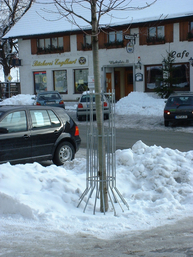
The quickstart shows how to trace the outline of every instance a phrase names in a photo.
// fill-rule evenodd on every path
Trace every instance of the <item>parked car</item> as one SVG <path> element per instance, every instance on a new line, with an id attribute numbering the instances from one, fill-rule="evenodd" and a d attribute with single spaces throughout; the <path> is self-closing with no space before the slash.
<path id="1" fill-rule="evenodd" d="M 175 124 L 179 122 L 193 122 L 193 94 L 189 93 L 183 93 L 179 94 L 174 94 L 170 95 L 166 103 L 164 110 L 164 124 L 166 127 L 169 126 L 169 123 Z"/>
<path id="2" fill-rule="evenodd" d="M 26 105 L 20 106 L 11 106 L 0 105 L 0 163 L 9 162 L 13 164 L 17 163 L 36 162 L 34 161 L 52 160 L 57 165 L 63 165 L 66 161 L 71 160 L 75 157 L 75 153 L 78 151 L 81 141 L 78 127 L 72 118 L 62 108 L 54 107 Z"/>
<path id="3" fill-rule="evenodd" d="M 34 105 L 46 106 L 46 105 L 58 107 L 61 107 L 65 109 L 65 104 L 60 94 L 58 93 L 60 92 L 54 91 L 46 91 L 38 93 L 36 97 L 35 96 L 35 100 Z"/>
<path id="4" fill-rule="evenodd" d="M 90 115 L 90 107 L 93 106 L 93 115 L 95 118 L 96 114 L 96 106 L 95 99 L 95 95 L 93 92 L 92 97 L 89 91 L 85 91 L 81 96 L 78 103 L 76 110 L 76 114 L 77 118 L 79 121 L 89 119 Z M 103 109 L 104 119 L 108 119 L 109 118 L 110 106 L 109 102 L 103 93 L 102 95 L 101 93 L 101 100 L 103 104 Z"/>

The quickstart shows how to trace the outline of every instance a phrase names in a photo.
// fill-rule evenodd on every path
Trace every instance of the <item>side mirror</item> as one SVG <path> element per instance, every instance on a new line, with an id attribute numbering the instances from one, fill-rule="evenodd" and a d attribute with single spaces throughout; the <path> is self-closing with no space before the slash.
<path id="1" fill-rule="evenodd" d="M 0 132 L 1 134 L 5 134 L 8 133 L 8 129 L 3 127 L 0 127 Z"/>

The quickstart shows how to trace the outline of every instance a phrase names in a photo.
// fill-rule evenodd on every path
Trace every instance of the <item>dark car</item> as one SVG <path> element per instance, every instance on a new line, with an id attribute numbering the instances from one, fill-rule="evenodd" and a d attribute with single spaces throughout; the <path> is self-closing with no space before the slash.
<path id="1" fill-rule="evenodd" d="M 65 104 L 60 94 L 58 93 L 60 92 L 54 91 L 46 91 L 38 93 L 35 99 L 34 105 L 46 106 L 48 105 L 50 106 L 61 107 L 65 109 Z"/>
<path id="2" fill-rule="evenodd" d="M 9 162 L 13 164 L 47 160 L 52 160 L 57 165 L 61 165 L 65 163 L 65 161 L 71 160 L 75 157 L 75 153 L 78 151 L 81 141 L 78 127 L 71 117 L 66 113 L 64 109 L 56 107 L 36 106 L 29 106 L 25 105 L 21 106 L 0 106 L 0 163 Z"/>
<path id="3" fill-rule="evenodd" d="M 93 92 L 92 95 L 89 91 L 85 91 L 81 96 L 79 100 L 79 102 L 76 109 L 76 114 L 78 121 L 85 120 L 88 118 L 89 118 L 90 113 L 90 109 L 91 109 L 94 117 L 96 116 L 96 108 L 95 99 L 95 95 Z M 104 94 L 101 94 L 101 100 L 103 104 L 103 110 L 104 119 L 108 119 L 109 118 L 110 106 L 109 102 Z M 92 110 L 91 108 L 92 106 Z"/>
<path id="4" fill-rule="evenodd" d="M 166 127 L 169 126 L 170 123 L 175 124 L 179 123 L 180 122 L 188 122 L 192 123 L 193 121 L 193 94 L 189 93 L 183 93 L 179 94 L 171 94 L 167 101 L 164 110 L 164 124 Z"/>

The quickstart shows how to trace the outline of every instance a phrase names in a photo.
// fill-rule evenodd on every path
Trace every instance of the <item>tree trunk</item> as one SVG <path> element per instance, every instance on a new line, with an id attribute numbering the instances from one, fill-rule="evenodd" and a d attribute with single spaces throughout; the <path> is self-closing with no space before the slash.
<path id="1" fill-rule="evenodd" d="M 108 210 L 108 202 L 106 174 L 106 162 L 105 158 L 106 154 L 105 150 L 104 137 L 103 115 L 102 109 L 101 92 L 100 73 L 99 62 L 98 41 L 98 22 L 96 14 L 96 0 L 92 0 L 91 3 L 92 26 L 92 43 L 93 63 L 94 75 L 95 87 L 95 91 L 96 115 L 98 134 L 98 147 L 99 167 L 98 174 L 100 181 L 100 212 L 104 212 Z"/>

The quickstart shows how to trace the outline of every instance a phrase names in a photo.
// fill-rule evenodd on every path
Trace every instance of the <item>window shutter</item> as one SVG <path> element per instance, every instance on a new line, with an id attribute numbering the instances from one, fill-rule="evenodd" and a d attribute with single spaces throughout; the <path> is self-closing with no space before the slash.
<path id="1" fill-rule="evenodd" d="M 146 45 L 147 44 L 147 40 L 146 40 L 148 35 L 148 31 L 147 27 L 143 27 L 139 28 L 139 45 Z"/>
<path id="2" fill-rule="evenodd" d="M 31 39 L 31 54 L 37 54 L 37 39 Z"/>
<path id="3" fill-rule="evenodd" d="M 77 34 L 77 49 L 78 51 L 82 51 L 84 49 L 82 47 L 84 42 L 84 40 L 83 42 L 84 38 L 83 34 Z"/>
<path id="4" fill-rule="evenodd" d="M 98 36 L 98 40 L 99 46 L 100 49 L 104 49 L 105 47 L 106 39 L 105 41 L 106 34 L 104 32 L 100 32 Z"/>
<path id="5" fill-rule="evenodd" d="M 165 27 L 165 41 L 166 43 L 173 42 L 173 23 L 169 23 L 171 24 L 166 24 Z"/>
<path id="6" fill-rule="evenodd" d="M 180 22 L 180 41 L 186 41 L 187 39 L 188 32 L 188 28 L 189 22 L 187 21 L 183 21 L 185 22 Z"/>
<path id="7" fill-rule="evenodd" d="M 66 35 L 64 36 L 63 37 L 63 42 L 64 48 L 64 52 L 70 52 L 70 35 Z"/>

